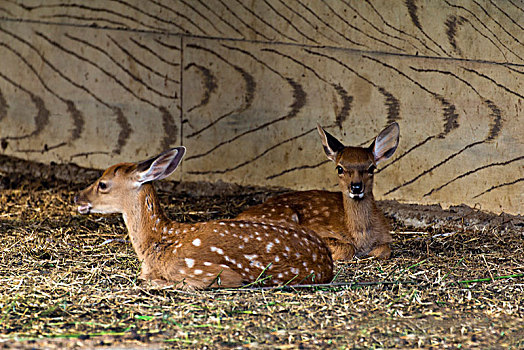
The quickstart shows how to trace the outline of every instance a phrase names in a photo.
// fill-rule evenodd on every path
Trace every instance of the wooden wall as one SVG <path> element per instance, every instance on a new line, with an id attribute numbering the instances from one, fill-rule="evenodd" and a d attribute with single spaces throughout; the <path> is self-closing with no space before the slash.
<path id="1" fill-rule="evenodd" d="M 367 145 L 380 130 L 394 120 L 401 126 L 401 143 L 392 161 L 383 166 L 376 178 L 376 197 L 417 203 L 466 204 L 488 211 L 524 214 L 524 5 L 523 1 L 464 0 L 291 0 L 180 0 L 176 1 L 82 0 L 23 1 L 5 0 L 0 1 L 0 153 L 45 162 L 73 162 L 82 166 L 103 168 L 115 162 L 144 159 L 169 147 L 182 144 L 188 147 L 188 155 L 174 179 L 190 181 L 221 181 L 250 185 L 275 185 L 298 189 L 319 188 L 336 189 L 335 167 L 326 160 L 315 127 L 319 122 L 348 145 Z"/>

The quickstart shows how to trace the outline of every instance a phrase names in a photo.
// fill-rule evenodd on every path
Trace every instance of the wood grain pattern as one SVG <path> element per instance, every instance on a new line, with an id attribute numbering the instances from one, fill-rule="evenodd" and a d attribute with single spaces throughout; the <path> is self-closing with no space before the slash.
<path id="1" fill-rule="evenodd" d="M 44 2 L 24 0 L 20 1 L 1 1 L 0 16 L 13 19 L 104 28 L 161 32 L 173 34 L 241 40 L 352 48 L 358 50 L 446 58 L 461 58 L 473 60 L 489 60 L 501 62 L 522 62 L 524 54 L 522 31 L 524 26 L 522 1 L 517 0 L 500 1 L 486 0 L 447 0 L 443 1 L 417 0 L 352 0 L 315 1 L 301 0 L 288 1 L 280 0 L 265 0 L 250 2 L 243 0 L 218 0 L 178 1 L 156 0 L 152 1 L 94 0 L 87 2 L 81 0 Z"/>
<path id="2" fill-rule="evenodd" d="M 394 159 L 378 171 L 375 193 L 380 198 L 448 205 L 462 203 L 497 212 L 524 213 L 524 125 L 522 116 L 524 61 L 524 4 L 515 0 L 426 1 L 418 0 L 372 1 L 240 0 L 191 1 L 55 1 L 50 2 L 32 1 L 0 1 L 0 148 L 5 154 L 47 162 L 74 162 L 84 166 L 103 168 L 115 161 L 144 158 L 173 145 L 186 144 L 189 153 L 176 177 L 184 180 L 227 181 L 245 184 L 336 189 L 333 166 L 324 158 L 315 126 L 318 121 L 347 144 L 366 145 L 386 125 L 396 120 L 401 126 L 401 142 Z"/>
<path id="3" fill-rule="evenodd" d="M 97 167 L 112 160 L 114 156 L 123 153 L 144 156 L 150 155 L 149 147 L 164 148 L 180 143 L 180 38 L 172 37 L 162 39 L 163 46 L 156 42 L 158 35 L 148 34 L 132 34 L 116 31 L 101 31 L 82 28 L 68 28 L 35 24 L 23 25 L 7 22 L 0 25 L 0 49 L 5 64 L 0 72 L 2 94 L 4 99 L 5 116 L 2 120 L 2 139 L 6 148 L 20 157 L 33 152 L 33 158 L 50 161 L 71 161 Z M 159 132 L 150 133 L 153 128 Z"/>

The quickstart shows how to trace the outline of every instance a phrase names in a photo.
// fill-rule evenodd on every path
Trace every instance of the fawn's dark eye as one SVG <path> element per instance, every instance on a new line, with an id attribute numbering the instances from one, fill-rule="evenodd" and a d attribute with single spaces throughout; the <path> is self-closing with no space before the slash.
<path id="1" fill-rule="evenodd" d="M 376 169 L 377 168 L 373 165 L 371 165 L 368 169 L 368 173 L 371 174 L 373 174 Z"/>
<path id="2" fill-rule="evenodd" d="M 101 181 L 102 182 L 99 182 L 98 186 L 99 190 L 102 190 L 103 191 L 107 189 L 108 187 L 106 183 Z"/>
<path id="3" fill-rule="evenodd" d="M 344 169 L 340 166 L 338 166 L 337 165 L 336 170 L 339 175 L 342 175 L 344 173 Z"/>

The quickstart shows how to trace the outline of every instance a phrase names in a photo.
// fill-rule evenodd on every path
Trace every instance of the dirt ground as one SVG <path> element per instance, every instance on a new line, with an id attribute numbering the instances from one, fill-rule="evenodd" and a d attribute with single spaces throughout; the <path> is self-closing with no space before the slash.
<path id="1" fill-rule="evenodd" d="M 121 216 L 83 216 L 77 213 L 72 201 L 75 193 L 97 177 L 100 172 L 69 166 L 45 166 L 0 156 L 0 233 L 2 237 L 0 273 L 0 348 L 254 348 L 258 349 L 363 348 L 524 348 L 524 218 L 506 215 L 492 215 L 462 206 L 443 210 L 439 207 L 401 204 L 392 201 L 382 202 L 381 206 L 393 223 L 393 257 L 385 262 L 372 259 L 357 259 L 336 265 L 337 278 L 333 285 L 313 288 L 211 290 L 192 292 L 155 288 L 137 280 L 139 263 L 129 243 Z M 279 190 L 240 187 L 226 184 L 174 183 L 160 183 L 161 201 L 169 217 L 186 223 L 234 216 L 247 206 L 258 203 Z"/>

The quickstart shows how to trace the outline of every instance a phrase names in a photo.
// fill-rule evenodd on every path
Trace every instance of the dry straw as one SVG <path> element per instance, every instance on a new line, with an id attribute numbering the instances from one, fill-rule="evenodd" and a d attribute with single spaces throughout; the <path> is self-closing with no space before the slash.
<path id="1" fill-rule="evenodd" d="M 252 347 L 256 348 L 293 347 L 344 348 L 450 346 L 454 347 L 523 346 L 524 286 L 524 259 L 522 227 L 493 227 L 482 230 L 457 226 L 457 220 L 448 228 L 442 224 L 420 228 L 406 227 L 397 219 L 394 224 L 393 258 L 387 261 L 363 259 L 336 264 L 336 281 L 332 285 L 292 287 L 183 292 L 173 288 L 156 289 L 138 280 L 139 263 L 127 239 L 125 227 L 119 216 L 103 217 L 78 215 L 71 203 L 75 192 L 83 185 L 68 185 L 62 181 L 9 177 L 0 173 L 0 233 L 2 237 L 2 252 L 0 268 L 0 343 L 6 347 L 68 347 L 109 345 L 127 347 Z M 161 191 L 161 199 L 170 217 L 179 221 L 191 222 L 234 216 L 245 207 L 265 197 L 267 193 L 197 197 Z"/>

